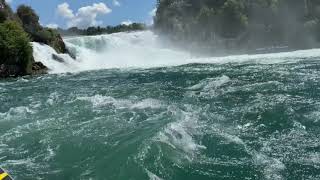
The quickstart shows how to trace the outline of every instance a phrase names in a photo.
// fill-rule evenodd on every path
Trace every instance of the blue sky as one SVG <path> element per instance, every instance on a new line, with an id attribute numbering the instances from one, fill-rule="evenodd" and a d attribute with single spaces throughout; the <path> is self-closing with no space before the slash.
<path id="1" fill-rule="evenodd" d="M 22 4 L 26 4 L 32 7 L 37 12 L 40 17 L 40 22 L 44 25 L 57 25 L 64 28 L 73 26 L 84 27 L 91 25 L 99 25 L 103 26 L 110 25 L 115 25 L 119 24 L 123 22 L 135 22 L 152 23 L 152 17 L 151 13 L 155 8 L 156 0 L 8 0 L 8 2 L 11 1 L 10 3 L 13 9 L 16 9 L 18 5 Z"/>

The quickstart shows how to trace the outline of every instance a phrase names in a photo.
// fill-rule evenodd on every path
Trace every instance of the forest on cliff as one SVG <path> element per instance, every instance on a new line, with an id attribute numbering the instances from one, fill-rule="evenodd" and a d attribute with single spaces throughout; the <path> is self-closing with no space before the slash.
<path id="1" fill-rule="evenodd" d="M 157 10 L 154 22 L 156 31 L 165 35 L 172 40 L 185 44 L 188 42 L 188 48 L 198 47 L 207 48 L 210 50 L 220 50 L 224 49 L 241 52 L 264 47 L 272 47 L 287 46 L 293 49 L 305 49 L 319 46 L 320 36 L 320 0 L 157 0 Z"/>

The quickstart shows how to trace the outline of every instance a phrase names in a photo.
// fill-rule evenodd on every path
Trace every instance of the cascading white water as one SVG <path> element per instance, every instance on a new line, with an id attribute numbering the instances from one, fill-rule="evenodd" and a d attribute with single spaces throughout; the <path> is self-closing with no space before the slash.
<path id="1" fill-rule="evenodd" d="M 146 32 L 123 33 L 119 33 L 108 35 L 78 37 L 65 39 L 67 46 L 77 57 L 84 67 L 82 68 L 89 70 L 94 69 L 117 68 L 125 68 L 129 67 L 142 68 L 154 67 L 170 65 L 179 65 L 183 61 L 191 57 L 186 53 L 180 52 L 165 48 L 160 44 L 157 37 L 151 31 L 144 31 Z"/>
<path id="2" fill-rule="evenodd" d="M 186 53 L 173 50 L 161 46 L 156 35 L 149 31 L 143 31 L 145 32 L 122 33 L 118 33 L 109 35 L 89 36 L 66 38 L 64 40 L 69 50 L 76 55 L 76 60 L 73 59 L 65 54 L 59 55 L 49 46 L 33 42 L 34 54 L 35 60 L 41 62 L 49 68 L 51 73 L 72 72 L 101 69 L 120 68 L 143 68 L 158 67 L 170 65 L 177 65 L 184 64 L 187 59 L 190 59 L 190 55 Z M 59 62 L 52 57 L 52 54 L 58 55 L 60 58 L 64 59 L 64 62 Z"/>
<path id="3" fill-rule="evenodd" d="M 150 31 L 140 31 L 142 32 L 123 33 L 119 33 L 108 35 L 90 36 L 86 36 L 65 38 L 64 40 L 69 50 L 78 58 L 75 60 L 71 58 L 66 54 L 58 55 L 51 47 L 37 43 L 33 43 L 34 53 L 35 60 L 43 63 L 49 68 L 51 73 L 76 72 L 81 71 L 101 69 L 120 68 L 147 68 L 169 66 L 174 66 L 192 63 L 224 63 L 237 62 L 241 63 L 245 62 L 268 63 L 279 63 L 297 61 L 304 58 L 320 56 L 320 49 L 298 51 L 294 52 L 256 55 L 243 55 L 222 57 L 200 58 L 193 58 L 189 53 L 171 49 L 167 46 L 163 44 L 159 37 Z M 56 54 L 65 61 L 60 63 L 52 58 L 52 54 Z"/>
<path id="4" fill-rule="evenodd" d="M 74 72 L 78 71 L 80 64 L 80 63 L 71 58 L 69 55 L 65 54 L 58 54 L 54 49 L 47 45 L 34 42 L 32 42 L 33 50 L 33 54 L 35 61 L 41 62 L 49 68 L 51 73 L 59 73 L 70 72 Z M 55 55 L 62 59 L 63 59 L 64 62 L 60 62 L 54 59 L 52 55 Z"/>

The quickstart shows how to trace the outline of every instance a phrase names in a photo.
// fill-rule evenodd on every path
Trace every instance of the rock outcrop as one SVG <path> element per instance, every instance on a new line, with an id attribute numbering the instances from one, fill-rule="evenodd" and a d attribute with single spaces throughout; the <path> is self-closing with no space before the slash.
<path id="1" fill-rule="evenodd" d="M 32 8 L 28 6 L 22 5 L 17 9 L 17 13 L 14 13 L 8 4 L 4 0 L 0 0 L 0 78 L 21 76 L 25 75 L 42 74 L 47 73 L 48 69 L 45 65 L 40 62 L 35 62 L 32 54 L 33 51 L 30 42 L 32 41 L 46 44 L 50 46 L 59 53 L 69 53 L 61 36 L 58 31 L 53 29 L 42 27 L 39 22 L 39 18 Z"/>
<path id="2" fill-rule="evenodd" d="M 42 74 L 46 74 L 48 70 L 48 69 L 43 63 L 39 62 L 34 62 L 32 65 L 32 74 L 35 75 Z"/>
<path id="3" fill-rule="evenodd" d="M 0 64 L 0 78 L 15 77 L 23 75 L 21 72 L 22 72 L 20 67 L 16 65 Z"/>
<path id="4" fill-rule="evenodd" d="M 68 51 L 62 38 L 58 31 L 53 29 L 42 27 L 39 22 L 39 18 L 38 16 L 31 7 L 23 5 L 22 5 L 18 7 L 17 11 L 17 15 L 21 21 L 23 27 L 25 31 L 29 34 L 32 41 L 46 44 L 50 46 L 56 50 L 56 52 L 61 53 L 68 53 Z"/>

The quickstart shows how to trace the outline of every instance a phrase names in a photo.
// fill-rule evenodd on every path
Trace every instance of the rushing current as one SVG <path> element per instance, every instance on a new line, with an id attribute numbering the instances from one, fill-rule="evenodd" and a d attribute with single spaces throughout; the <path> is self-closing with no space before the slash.
<path id="1" fill-rule="evenodd" d="M 59 55 L 64 61 L 57 61 L 52 58 L 54 50 L 44 45 L 33 43 L 35 59 L 42 62 L 51 69 L 48 75 L 0 80 L 0 167 L 6 169 L 16 180 L 33 179 L 56 180 L 61 179 L 124 180 L 209 180 L 215 179 L 278 180 L 306 179 L 311 180 L 320 179 L 320 49 L 275 54 L 234 56 L 211 58 L 198 58 L 164 45 L 151 31 L 98 36 L 65 38 L 68 48 L 77 56 L 76 60 L 64 55 Z"/>

